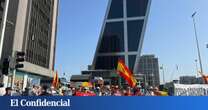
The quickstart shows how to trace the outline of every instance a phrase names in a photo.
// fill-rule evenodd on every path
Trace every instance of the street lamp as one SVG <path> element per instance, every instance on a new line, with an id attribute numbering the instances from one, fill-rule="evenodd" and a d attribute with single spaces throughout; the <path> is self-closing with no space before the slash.
<path id="1" fill-rule="evenodd" d="M 163 79 L 163 84 L 165 84 L 165 75 L 164 71 L 164 67 L 163 64 L 160 68 L 161 71 L 162 69 Z"/>
<path id="2" fill-rule="evenodd" d="M 195 33 L 196 47 L 197 45 L 198 54 L 199 60 L 198 58 L 200 65 L 200 72 L 203 73 L 203 69 L 202 65 L 201 56 L 200 52 L 198 39 L 196 27 L 195 16 L 197 13 L 198 12 L 194 12 L 191 17 L 192 17 L 193 21 L 194 29 Z"/>
<path id="3" fill-rule="evenodd" d="M 198 60 L 196 58 L 195 61 L 196 71 L 196 75 L 199 76 L 198 71 Z"/>

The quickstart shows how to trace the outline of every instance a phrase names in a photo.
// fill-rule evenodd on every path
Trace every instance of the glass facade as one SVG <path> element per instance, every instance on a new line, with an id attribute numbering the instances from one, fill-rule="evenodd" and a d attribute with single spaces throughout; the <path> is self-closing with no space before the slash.
<path id="1" fill-rule="evenodd" d="M 15 39 L 14 40 L 15 32 L 15 28 L 17 21 L 17 16 L 18 8 L 19 0 L 10 0 L 9 3 L 7 17 L 7 21 L 10 21 L 6 23 L 6 26 L 4 35 L 5 37 L 4 36 L 4 41 L 2 41 L 7 43 L 3 43 L 3 48 L 7 48 L 2 50 L 2 56 L 1 54 L 2 59 L 6 58 L 10 58 L 8 57 L 11 56 L 13 52 L 13 49 L 12 49 L 14 45 Z M 0 15 L 3 14 L 3 9 L 2 11 L 1 9 L 2 13 L 0 11 Z M 4 3 L 2 4 L 0 5 L 4 6 L 3 4 L 6 4 Z M 5 2 L 4 0 L 3 2 Z"/>
<path id="2" fill-rule="evenodd" d="M 159 69 L 159 65 L 158 58 L 157 58 L 153 55 L 144 55 L 140 57 L 139 63 L 138 67 L 139 65 L 138 73 L 143 74 L 146 76 L 148 84 L 151 86 L 158 86 L 160 84 Z"/>
<path id="3" fill-rule="evenodd" d="M 141 20 L 137 20 L 133 21 L 128 21 L 128 51 L 137 51 L 138 49 L 139 43 L 141 39 L 141 35 L 143 27 L 143 22 L 145 21 Z"/>
<path id="4" fill-rule="evenodd" d="M 124 56 L 99 56 L 96 61 L 96 65 L 95 69 L 103 69 L 112 70 L 116 70 L 118 61 L 120 59 L 124 59 Z"/>
<path id="5" fill-rule="evenodd" d="M 112 0 L 111 6 L 110 9 L 108 16 L 108 19 L 117 18 L 123 18 L 123 0 Z"/>
<path id="6" fill-rule="evenodd" d="M 134 68 L 138 59 L 139 58 L 144 35 L 146 21 L 147 19 L 148 5 L 150 0 L 109 0 L 109 4 L 107 13 L 104 22 L 98 45 L 92 67 L 92 69 L 100 69 L 115 70 L 118 62 L 118 59 L 122 57 L 122 58 L 133 73 L 137 72 L 137 68 Z"/>
<path id="7" fill-rule="evenodd" d="M 0 26 L 1 24 L 1 23 L 3 16 L 4 9 L 5 1 L 3 1 L 1 0 L 0 3 Z"/>
<path id="8" fill-rule="evenodd" d="M 127 17 L 136 17 L 145 16 L 146 14 L 148 3 L 149 0 L 127 0 Z"/>
<path id="9" fill-rule="evenodd" d="M 123 22 L 113 22 L 111 23 L 107 23 L 106 26 L 103 36 L 103 38 L 101 42 L 101 45 L 99 51 L 101 53 L 119 52 L 123 52 L 124 50 L 124 31 Z"/>
<path id="10" fill-rule="evenodd" d="M 128 56 L 129 64 L 129 68 L 132 72 L 135 64 L 136 59 L 136 55 L 130 55 Z"/>

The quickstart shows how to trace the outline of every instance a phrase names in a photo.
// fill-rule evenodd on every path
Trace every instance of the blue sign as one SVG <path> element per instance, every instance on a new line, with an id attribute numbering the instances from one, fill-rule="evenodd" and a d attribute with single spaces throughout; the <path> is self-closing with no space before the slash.
<path id="1" fill-rule="evenodd" d="M 208 97 L 60 97 L 56 96 L 58 97 L 0 97 L 0 104 L 1 110 L 202 110 L 202 109 L 206 110 L 207 101 Z"/>

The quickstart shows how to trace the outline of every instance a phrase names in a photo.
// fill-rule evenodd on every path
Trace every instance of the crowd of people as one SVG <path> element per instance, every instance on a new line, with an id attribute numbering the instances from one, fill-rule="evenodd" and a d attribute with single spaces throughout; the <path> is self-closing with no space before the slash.
<path id="1" fill-rule="evenodd" d="M 17 90 L 11 90 L 13 89 L 9 87 L 5 89 L 6 93 L 5 92 L 4 96 L 164 96 L 168 95 L 163 93 L 165 92 L 158 91 L 160 90 L 156 87 L 149 87 L 148 89 L 140 88 L 136 87 L 132 88 L 129 86 L 124 87 L 120 87 L 117 85 L 105 85 L 93 86 L 89 87 L 83 86 L 74 87 L 70 85 L 57 88 L 53 87 L 54 86 L 49 87 L 45 85 L 41 86 L 32 85 L 34 86 L 30 88 L 24 88 L 26 89 L 22 92 Z"/>
<path id="2" fill-rule="evenodd" d="M 147 89 L 135 87 L 136 88 L 131 88 L 130 86 L 122 87 L 122 88 L 117 85 L 104 85 L 106 86 L 89 87 L 84 87 L 80 86 L 77 88 L 73 88 L 69 89 L 72 90 L 72 96 L 160 96 L 164 95 L 163 92 L 159 91 L 160 90 L 156 87 L 150 87 Z"/>

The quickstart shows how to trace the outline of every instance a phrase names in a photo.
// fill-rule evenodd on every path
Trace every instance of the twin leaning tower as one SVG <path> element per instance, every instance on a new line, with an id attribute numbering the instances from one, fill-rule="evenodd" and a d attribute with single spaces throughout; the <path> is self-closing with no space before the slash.
<path id="1" fill-rule="evenodd" d="M 109 0 L 109 1 L 105 17 L 100 35 L 95 54 L 92 66 L 93 71 L 94 70 L 115 70 L 117 66 L 118 59 L 122 59 L 124 60 L 126 65 L 134 72 L 132 73 L 138 73 L 138 64 L 140 56 L 144 38 L 149 12 L 150 10 L 151 0 Z"/>

